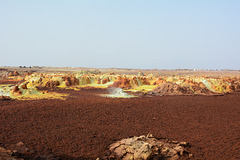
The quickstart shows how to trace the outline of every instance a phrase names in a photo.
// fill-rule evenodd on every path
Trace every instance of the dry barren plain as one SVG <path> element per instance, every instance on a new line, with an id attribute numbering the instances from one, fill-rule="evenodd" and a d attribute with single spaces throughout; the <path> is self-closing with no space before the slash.
<path id="1" fill-rule="evenodd" d="M 0 159 L 10 155 L 17 159 L 113 159 L 118 157 L 110 157 L 109 145 L 124 138 L 151 134 L 156 138 L 189 143 L 187 150 L 191 156 L 179 156 L 179 159 L 240 159 L 240 82 L 240 71 L 176 71 L 145 70 L 147 71 L 117 69 L 85 71 L 74 69 L 68 69 L 42 68 L 34 69 L 2 67 L 0 83 L 1 86 L 0 115 Z M 121 92 L 113 93 L 114 88 L 119 88 Z M 111 98 L 105 95 L 116 95 Z"/>

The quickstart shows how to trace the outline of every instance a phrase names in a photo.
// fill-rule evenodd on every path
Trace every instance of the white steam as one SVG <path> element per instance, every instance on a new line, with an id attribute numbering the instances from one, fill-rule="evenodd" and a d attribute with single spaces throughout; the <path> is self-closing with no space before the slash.
<path id="1" fill-rule="evenodd" d="M 126 98 L 135 97 L 132 95 L 128 95 L 125 91 L 124 93 L 123 89 L 119 88 L 112 88 L 108 90 L 109 92 L 109 94 L 102 95 L 102 96 L 116 98 Z"/>

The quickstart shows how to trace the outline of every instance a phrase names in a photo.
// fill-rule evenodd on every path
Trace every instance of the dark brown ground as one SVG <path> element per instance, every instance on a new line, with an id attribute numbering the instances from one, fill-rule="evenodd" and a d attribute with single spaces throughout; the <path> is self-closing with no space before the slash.
<path id="1" fill-rule="evenodd" d="M 115 141 L 123 138 L 151 133 L 156 137 L 168 138 L 171 140 L 190 142 L 192 146 L 190 152 L 194 154 L 194 159 L 240 159 L 240 93 L 238 93 L 222 96 L 173 96 L 151 97 L 145 97 L 126 99 L 114 99 L 101 97 L 97 95 L 101 93 L 106 93 L 106 90 L 96 89 L 92 89 L 86 90 L 84 89 L 78 92 L 70 90 L 63 91 L 71 94 L 72 97 L 64 101 L 60 100 L 8 101 L 0 102 L 4 104 L 0 109 L 0 146 L 7 147 L 11 144 L 15 144 L 21 141 L 31 150 L 36 151 L 33 155 L 42 154 L 47 154 L 51 151 L 64 159 L 71 158 L 94 158 L 104 156 L 109 145 Z"/>

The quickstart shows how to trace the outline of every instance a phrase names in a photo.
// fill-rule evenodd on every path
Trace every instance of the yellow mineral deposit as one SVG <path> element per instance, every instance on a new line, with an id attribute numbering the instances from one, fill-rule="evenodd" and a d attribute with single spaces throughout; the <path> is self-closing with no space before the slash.
<path id="1" fill-rule="evenodd" d="M 11 97 L 12 99 L 25 100 L 43 99 L 60 99 L 65 100 L 69 95 L 70 94 L 57 93 L 53 92 L 47 93 L 49 92 L 45 92 L 37 91 L 39 90 L 35 87 L 29 87 L 26 89 L 21 88 L 23 87 L 15 86 L 10 86 L 12 87 L 6 86 L 2 86 L 4 87 L 0 87 L 0 95 Z"/>
<path id="2" fill-rule="evenodd" d="M 192 92 L 190 93 L 197 94 L 202 93 L 203 91 L 208 90 L 213 93 L 222 94 L 232 92 L 240 88 L 240 77 L 217 77 L 191 76 L 161 76 L 150 74 L 127 75 L 113 74 L 88 74 L 80 73 L 72 74 L 60 73 L 56 74 L 52 73 L 34 73 L 29 75 L 27 74 L 23 79 L 19 76 L 12 76 L 8 80 L 22 82 L 17 86 L 7 85 L 0 85 L 0 95 L 10 96 L 11 98 L 24 99 L 31 99 L 54 98 L 62 99 L 69 95 L 63 94 L 50 92 L 38 91 L 37 87 L 38 88 L 44 87 L 49 89 L 54 88 L 72 89 L 78 91 L 82 88 L 86 87 L 103 88 L 118 88 L 115 93 L 111 93 L 105 97 L 119 97 L 124 98 L 135 97 L 127 94 L 126 91 L 131 92 L 142 92 L 146 93 L 153 90 L 160 85 L 169 83 L 173 84 L 177 84 L 181 89 L 186 88 Z"/>

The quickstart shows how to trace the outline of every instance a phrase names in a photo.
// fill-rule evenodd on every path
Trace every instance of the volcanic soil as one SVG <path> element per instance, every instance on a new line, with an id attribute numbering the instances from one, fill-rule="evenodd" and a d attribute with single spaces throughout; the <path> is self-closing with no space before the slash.
<path id="1" fill-rule="evenodd" d="M 29 155 L 21 155 L 28 160 L 38 155 L 45 155 L 51 152 L 63 159 L 95 159 L 98 157 L 104 157 L 108 150 L 108 146 L 118 140 L 133 136 L 146 135 L 150 132 L 156 137 L 179 141 L 189 142 L 191 145 L 190 152 L 195 155 L 192 159 L 240 159 L 240 93 L 229 94 L 222 96 L 143 96 L 132 98 L 110 98 L 98 96 L 107 92 L 107 90 L 101 89 L 81 89 L 80 91 L 68 90 L 61 90 L 57 92 L 69 93 L 70 97 L 65 100 L 31 100 L 27 101 L 13 100 L 0 102 L 0 146 L 6 148 L 21 141 L 33 152 Z"/>

